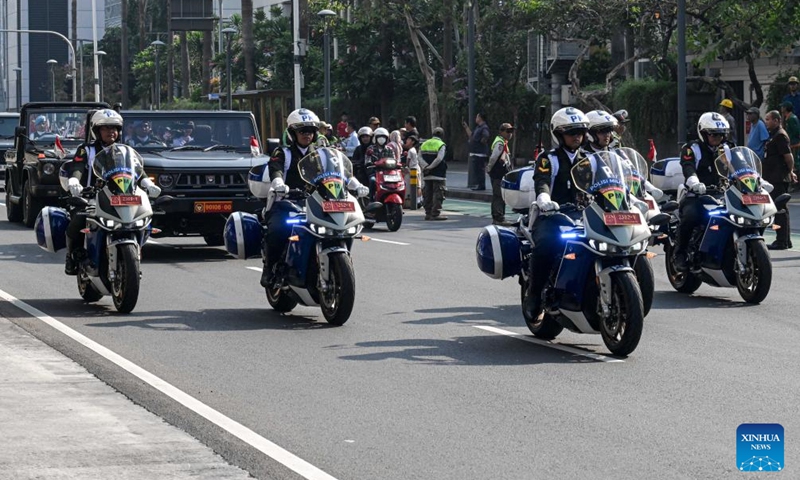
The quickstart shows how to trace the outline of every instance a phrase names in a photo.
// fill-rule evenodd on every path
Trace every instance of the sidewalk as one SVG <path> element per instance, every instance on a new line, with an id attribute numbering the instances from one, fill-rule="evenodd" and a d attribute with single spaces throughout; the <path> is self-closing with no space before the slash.
<path id="1" fill-rule="evenodd" d="M 68 358 L 32 336 L 5 318 L 0 317 L 0 411 L 0 479 L 28 479 L 245 479 L 252 478 L 248 473 L 227 463 L 210 449 L 183 431 L 166 423 L 160 418 L 137 405 Z"/>
<path id="2" fill-rule="evenodd" d="M 468 174 L 466 161 L 450 162 L 448 164 L 446 186 L 447 184 L 447 197 L 455 199 L 464 199 L 488 202 L 491 202 L 492 193 L 490 181 L 487 174 L 486 179 L 486 190 L 480 191 L 473 191 L 467 187 Z"/>

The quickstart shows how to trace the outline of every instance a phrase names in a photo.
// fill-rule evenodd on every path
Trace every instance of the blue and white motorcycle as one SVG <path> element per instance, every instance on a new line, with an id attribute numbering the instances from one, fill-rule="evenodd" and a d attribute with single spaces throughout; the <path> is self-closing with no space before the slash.
<path id="1" fill-rule="evenodd" d="M 153 212 L 147 192 L 136 185 L 143 174 L 141 157 L 132 148 L 125 146 L 116 146 L 98 153 L 93 162 L 92 174 L 96 180 L 93 186 L 83 189 L 81 197 L 67 197 L 67 203 L 76 207 L 82 207 L 83 211 L 73 210 L 72 214 L 86 216 L 87 225 L 83 232 L 85 236 L 85 256 L 78 264 L 77 284 L 80 296 L 87 302 L 96 302 L 104 296 L 111 296 L 116 310 L 122 313 L 130 313 L 137 303 L 140 287 L 140 252 L 150 233 Z M 71 215 L 65 209 L 54 207 L 45 207 L 40 212 L 35 222 L 34 229 L 39 246 L 48 251 L 55 252 L 66 247 L 66 231 Z M 68 182 L 71 160 L 61 167 L 59 178 L 63 189 L 69 191 Z"/>
<path id="2" fill-rule="evenodd" d="M 306 306 L 320 306 L 327 323 L 343 325 L 351 315 L 355 299 L 355 276 L 350 252 L 354 238 L 359 238 L 365 218 L 355 196 L 349 193 L 346 187 L 352 175 L 352 165 L 349 159 L 335 148 L 318 148 L 298 162 L 299 175 L 308 185 L 308 190 L 292 190 L 283 198 L 277 198 L 268 183 L 262 181 L 267 164 L 252 168 L 249 175 L 250 190 L 257 198 L 267 198 L 267 211 L 278 208 L 288 212 L 286 221 L 292 227 L 288 245 L 272 273 L 273 283 L 265 289 L 268 302 L 278 312 L 289 312 L 299 303 Z M 261 223 L 256 215 L 240 212 L 235 212 L 229 216 L 223 232 L 227 251 L 238 258 L 243 259 L 261 256 L 265 259 L 267 227 Z"/>
<path id="3" fill-rule="evenodd" d="M 771 286 L 772 274 L 771 260 L 763 238 L 763 231 L 772 224 L 777 212 L 784 209 L 791 196 L 787 194 L 780 195 L 774 202 L 763 186 L 761 161 L 756 153 L 745 147 L 736 147 L 719 156 L 714 163 L 720 178 L 720 185 L 707 185 L 707 194 L 698 197 L 707 211 L 706 223 L 695 229 L 686 250 L 689 270 L 681 273 L 674 265 L 674 254 L 680 225 L 677 207 L 668 208 L 672 216 L 665 245 L 666 267 L 668 279 L 675 290 L 682 293 L 693 293 L 703 283 L 719 287 L 729 287 L 736 286 L 742 298 L 749 303 L 760 303 L 767 297 Z M 682 184 L 678 190 L 678 201 L 682 200 L 689 193 Z"/>

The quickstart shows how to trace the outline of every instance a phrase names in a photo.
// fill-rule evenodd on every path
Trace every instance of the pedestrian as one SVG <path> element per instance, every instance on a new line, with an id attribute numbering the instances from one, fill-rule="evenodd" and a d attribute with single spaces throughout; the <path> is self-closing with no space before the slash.
<path id="1" fill-rule="evenodd" d="M 340 118 L 340 122 L 337 124 L 336 133 L 337 136 L 342 139 L 346 138 L 350 134 L 347 132 L 348 124 L 348 115 L 346 111 L 342 111 Z"/>
<path id="2" fill-rule="evenodd" d="M 403 143 L 401 130 L 395 130 L 390 132 L 389 141 L 388 147 L 393 150 L 395 154 L 395 158 L 399 164 L 403 150 Z"/>
<path id="3" fill-rule="evenodd" d="M 423 189 L 424 185 L 422 171 L 419 162 L 418 154 L 416 148 L 419 143 L 419 137 L 414 133 L 410 134 L 406 134 L 404 138 L 404 151 L 403 156 L 405 157 L 403 161 L 404 166 L 407 197 L 412 199 L 412 188 L 416 188 L 417 207 L 423 198 Z M 410 180 L 410 170 L 416 170 L 417 186 L 412 186 Z M 408 208 L 416 207 L 409 203 Z"/>
<path id="4" fill-rule="evenodd" d="M 783 116 L 783 127 L 786 131 L 789 138 L 791 151 L 794 158 L 795 166 L 795 171 L 800 171 L 800 159 L 798 159 L 798 154 L 800 154 L 800 121 L 794 112 L 792 103 L 787 101 L 781 105 L 781 112 Z"/>
<path id="5" fill-rule="evenodd" d="M 347 127 L 345 131 L 345 135 L 340 138 L 342 138 L 343 146 L 345 153 L 352 162 L 354 153 L 356 149 L 359 145 L 359 139 L 356 133 L 356 127 L 355 122 L 349 121 Z M 371 138 L 371 131 L 370 136 Z"/>
<path id="6" fill-rule="evenodd" d="M 800 110 L 800 92 L 798 88 L 798 78 L 795 76 L 790 76 L 787 83 L 788 85 L 789 93 L 783 98 L 782 102 L 788 102 L 792 103 L 793 107 L 793 111 L 797 114 Z"/>
<path id="7" fill-rule="evenodd" d="M 793 159 L 790 148 L 788 134 L 781 126 L 781 114 L 774 110 L 767 113 L 765 117 L 766 127 L 771 135 L 765 146 L 765 155 L 763 165 L 763 178 L 774 186 L 770 194 L 773 200 L 782 194 L 788 192 L 790 185 L 797 182 Z M 775 225 L 780 227 L 776 232 L 776 240 L 767 247 L 771 250 L 781 250 L 792 248 L 790 224 L 790 219 L 788 212 L 784 210 L 775 215 Z"/>
<path id="8" fill-rule="evenodd" d="M 491 212 L 494 225 L 505 225 L 505 204 L 502 197 L 501 183 L 504 175 L 510 171 L 512 167 L 509 153 L 508 142 L 514 134 L 514 127 L 509 123 L 503 123 L 500 127 L 499 133 L 492 143 L 491 152 L 486 170 L 490 178 L 492 189 Z"/>
<path id="9" fill-rule="evenodd" d="M 419 163 L 422 168 L 424 183 L 423 196 L 424 200 L 425 220 L 447 220 L 446 216 L 441 215 L 441 207 L 445 198 L 447 165 L 445 160 L 446 146 L 442 139 L 444 132 L 443 128 L 435 127 L 432 133 L 432 138 L 423 143 L 420 149 Z"/>
<path id="10" fill-rule="evenodd" d="M 381 125 L 380 119 L 374 116 L 369 119 L 368 124 L 368 125 L 373 131 L 380 127 Z"/>
<path id="11" fill-rule="evenodd" d="M 330 125 L 323 121 L 320 121 L 319 126 L 318 139 L 317 137 L 316 146 L 319 147 L 326 147 L 330 146 L 330 142 L 328 137 L 330 129 Z"/>
<path id="12" fill-rule="evenodd" d="M 738 128 L 734 118 L 731 113 L 734 109 L 734 104 L 730 99 L 726 98 L 720 102 L 718 107 L 718 111 L 725 118 L 728 123 L 730 128 L 729 132 L 729 140 L 734 146 L 738 144 L 737 139 L 737 132 Z"/>
<path id="13" fill-rule="evenodd" d="M 415 116 L 407 116 L 404 121 L 404 127 L 406 130 L 406 135 L 415 135 L 419 138 L 419 133 L 417 129 L 417 120 Z"/>
<path id="14" fill-rule="evenodd" d="M 617 119 L 617 124 L 613 128 L 612 139 L 608 147 L 611 150 L 624 147 L 623 140 L 623 136 L 626 130 L 626 125 L 630 119 L 627 110 L 622 109 L 613 113 L 613 117 Z"/>
<path id="15" fill-rule="evenodd" d="M 469 140 L 468 180 L 472 184 L 467 186 L 473 190 L 485 190 L 485 176 L 484 171 L 489 154 L 489 146 L 490 134 L 485 113 L 478 113 L 475 118 L 476 130 L 471 130 L 466 121 L 462 121 L 462 125 Z"/>
<path id="16" fill-rule="evenodd" d="M 759 158 L 764 158 L 764 144 L 770 137 L 764 122 L 760 118 L 760 110 L 756 107 L 750 107 L 747 111 L 747 118 L 750 125 L 750 133 L 748 139 L 747 147 L 755 152 Z"/>

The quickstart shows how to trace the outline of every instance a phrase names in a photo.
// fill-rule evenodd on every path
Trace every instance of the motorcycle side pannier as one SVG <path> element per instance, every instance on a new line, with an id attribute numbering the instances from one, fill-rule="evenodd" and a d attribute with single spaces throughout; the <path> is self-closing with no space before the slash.
<path id="1" fill-rule="evenodd" d="M 512 209 L 528 209 L 532 203 L 536 200 L 536 195 L 534 185 L 534 177 L 535 167 L 530 166 L 514 170 L 504 175 L 501 184 L 502 197 L 505 203 Z"/>
<path id="2" fill-rule="evenodd" d="M 677 190 L 679 186 L 685 182 L 679 157 L 661 159 L 652 165 L 650 170 L 651 176 L 651 182 L 655 187 L 667 192 L 672 192 Z"/>
<path id="3" fill-rule="evenodd" d="M 37 216 L 34 226 L 34 231 L 36 235 L 37 244 L 43 249 L 51 253 L 54 253 L 66 247 L 66 233 L 70 218 L 69 214 L 65 209 L 49 206 L 43 208 Z"/>
<path id="4" fill-rule="evenodd" d="M 227 218 L 223 233 L 225 246 L 227 252 L 239 259 L 245 259 L 261 257 L 262 227 L 256 215 L 242 212 L 234 212 Z"/>
<path id="5" fill-rule="evenodd" d="M 488 276 L 495 279 L 502 279 L 519 274 L 521 270 L 521 242 L 512 229 L 491 225 L 483 228 L 479 233 L 476 246 L 476 257 L 479 269 Z"/>

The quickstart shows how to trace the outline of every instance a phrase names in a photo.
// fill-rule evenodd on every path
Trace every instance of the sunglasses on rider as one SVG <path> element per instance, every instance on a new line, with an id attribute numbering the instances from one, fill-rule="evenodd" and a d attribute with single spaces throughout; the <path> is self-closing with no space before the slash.
<path id="1" fill-rule="evenodd" d="M 585 134 L 588 130 L 584 128 L 572 128 L 567 130 L 563 131 L 563 134 L 569 136 L 576 136 Z"/>
<path id="2" fill-rule="evenodd" d="M 609 134 L 613 132 L 613 128 L 611 127 L 606 127 L 599 129 L 595 130 L 597 134 Z"/>
<path id="3" fill-rule="evenodd" d="M 307 135 L 312 135 L 317 132 L 317 129 L 312 127 L 305 127 L 298 130 L 299 135 L 300 134 Z"/>
<path id="4" fill-rule="evenodd" d="M 724 137 L 725 134 L 723 133 L 713 132 L 709 132 L 708 135 L 710 137 Z"/>

